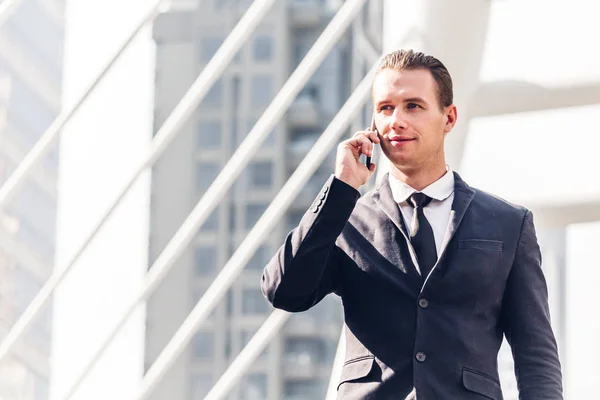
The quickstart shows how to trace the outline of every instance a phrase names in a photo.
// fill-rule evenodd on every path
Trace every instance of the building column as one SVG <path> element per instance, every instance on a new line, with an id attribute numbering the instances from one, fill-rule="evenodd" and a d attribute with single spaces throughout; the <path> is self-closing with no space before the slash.
<path id="1" fill-rule="evenodd" d="M 112 202 L 149 149 L 152 136 L 153 81 L 154 49 L 149 28 L 142 32 L 74 119 L 61 133 L 56 260 L 56 268 L 64 267 Z M 139 291 L 147 268 L 150 173 L 141 177 L 80 259 L 55 294 L 51 372 L 51 399 L 61 398 L 96 351 L 127 305 Z M 153 1 L 149 0 L 86 2 L 71 0 L 67 4 L 65 59 L 64 102 L 66 106 L 73 104 L 104 66 Z M 96 400 L 132 398 L 144 371 L 144 315 L 141 309 L 130 320 L 72 399 Z"/>

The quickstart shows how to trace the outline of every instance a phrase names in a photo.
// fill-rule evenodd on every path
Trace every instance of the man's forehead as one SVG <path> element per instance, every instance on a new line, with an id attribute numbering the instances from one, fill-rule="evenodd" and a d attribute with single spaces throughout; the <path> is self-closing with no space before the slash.
<path id="1" fill-rule="evenodd" d="M 373 98 L 376 101 L 391 97 L 420 97 L 426 99 L 430 99 L 435 97 L 435 82 L 429 71 L 421 69 L 413 70 L 406 70 L 398 71 L 390 69 L 385 69 L 378 73 L 373 82 Z"/>

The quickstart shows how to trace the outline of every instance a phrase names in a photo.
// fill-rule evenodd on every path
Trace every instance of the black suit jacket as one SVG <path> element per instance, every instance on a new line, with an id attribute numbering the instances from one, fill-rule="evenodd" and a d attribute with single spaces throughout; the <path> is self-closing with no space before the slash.
<path id="1" fill-rule="evenodd" d="M 455 173 L 455 190 L 449 225 L 449 238 L 429 278 L 424 282 L 410 259 L 408 238 L 399 207 L 394 201 L 386 176 L 378 188 L 361 197 L 358 191 L 333 177 L 328 180 L 316 201 L 264 270 L 262 281 L 262 291 L 274 307 L 293 312 L 307 310 L 333 291 L 342 298 L 345 317 L 346 355 L 337 397 L 344 399 L 415 399 L 421 400 L 464 399 L 503 399 L 497 368 L 497 356 L 504 334 L 511 345 L 521 400 L 562 400 L 562 378 L 556 343 L 550 324 L 546 285 L 541 266 L 541 256 L 530 211 L 470 187 Z"/>

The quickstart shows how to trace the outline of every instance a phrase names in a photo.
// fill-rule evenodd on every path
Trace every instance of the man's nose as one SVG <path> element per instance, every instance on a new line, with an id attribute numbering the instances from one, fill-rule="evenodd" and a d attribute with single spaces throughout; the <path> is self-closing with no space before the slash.
<path id="1" fill-rule="evenodd" d="M 394 113 L 393 112 L 391 121 L 391 126 L 393 130 L 402 130 L 407 128 L 406 116 L 405 116 L 403 112 L 400 108 L 395 108 Z"/>

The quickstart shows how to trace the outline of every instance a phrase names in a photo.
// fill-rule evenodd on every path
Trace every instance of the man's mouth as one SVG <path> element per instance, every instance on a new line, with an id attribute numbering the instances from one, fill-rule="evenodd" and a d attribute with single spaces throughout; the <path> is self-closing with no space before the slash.
<path id="1" fill-rule="evenodd" d="M 405 145 L 415 140 L 414 138 L 394 137 L 395 138 L 390 138 L 390 143 L 391 141 L 392 146 L 400 146 Z"/>

